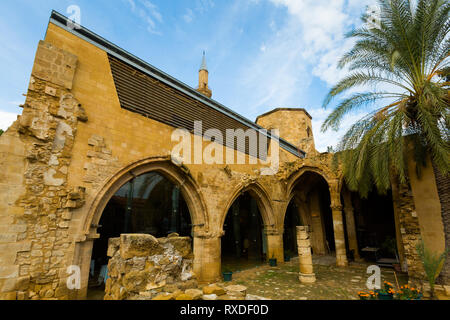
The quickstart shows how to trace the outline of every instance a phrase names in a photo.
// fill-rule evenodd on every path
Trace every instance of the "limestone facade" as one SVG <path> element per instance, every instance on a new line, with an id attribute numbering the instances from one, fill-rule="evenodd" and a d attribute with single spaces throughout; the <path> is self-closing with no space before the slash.
<path id="1" fill-rule="evenodd" d="M 343 182 L 340 170 L 332 165 L 332 154 L 315 152 L 310 116 L 302 109 L 295 110 L 292 117 L 283 110 L 258 118 L 258 124 L 269 129 L 280 125 L 281 137 L 308 152 L 306 159 L 300 158 L 280 148 L 280 167 L 276 175 L 260 175 L 264 164 L 250 164 L 249 156 L 245 154 L 246 164 L 175 164 L 171 159 L 171 151 L 176 143 L 171 141 L 172 127 L 121 108 L 111 72 L 107 52 L 53 23 L 49 23 L 45 39 L 39 43 L 22 115 L 0 138 L 0 299 L 77 299 L 86 297 L 93 241 L 101 236 L 97 231 L 103 210 L 111 197 L 119 188 L 134 177 L 150 171 L 158 172 L 179 187 L 189 209 L 192 224 L 193 252 L 192 268 L 199 282 L 216 282 L 221 276 L 221 243 L 226 215 L 235 200 L 244 192 L 249 192 L 256 201 L 263 220 L 268 256 L 283 262 L 283 232 L 286 210 L 296 191 L 299 179 L 307 173 L 315 173 L 326 181 L 330 197 L 337 262 L 341 266 L 347 266 L 346 242 L 344 228 L 344 204 L 340 203 Z M 410 247 L 420 236 L 419 222 L 411 213 L 410 193 L 399 189 L 398 196 L 399 202 L 399 222 L 408 270 L 415 270 L 418 263 Z M 314 225 L 310 243 L 319 251 L 325 249 L 323 222 L 312 217 L 308 208 L 309 215 L 304 219 Z M 66 269 L 72 265 L 81 267 L 81 289 L 69 291 L 66 284 L 69 275 Z M 298 126 L 273 122 L 277 115 L 285 122 L 290 117 Z M 212 142 L 202 141 L 204 148 Z"/>

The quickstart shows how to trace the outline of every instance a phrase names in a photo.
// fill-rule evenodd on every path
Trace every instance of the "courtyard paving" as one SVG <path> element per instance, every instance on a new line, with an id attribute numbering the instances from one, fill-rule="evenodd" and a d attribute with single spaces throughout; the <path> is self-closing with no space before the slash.
<path id="1" fill-rule="evenodd" d="M 353 262 L 346 268 L 340 268 L 335 266 L 335 261 L 333 257 L 325 256 L 323 257 L 316 257 L 313 259 L 314 269 L 317 281 L 313 284 L 301 284 L 298 279 L 299 264 L 298 263 L 298 257 L 277 267 L 271 267 L 268 265 L 263 265 L 233 273 L 233 281 L 226 284 L 239 284 L 247 286 L 249 294 L 260 296 L 276 300 L 358 300 L 357 291 L 368 291 L 365 284 L 367 279 L 370 275 L 366 273 L 367 268 L 371 263 L 359 263 Z M 393 269 L 387 268 L 381 268 L 381 281 L 389 281 L 395 285 L 396 281 Z M 399 285 L 407 284 L 407 275 L 397 273 L 397 278 Z"/>

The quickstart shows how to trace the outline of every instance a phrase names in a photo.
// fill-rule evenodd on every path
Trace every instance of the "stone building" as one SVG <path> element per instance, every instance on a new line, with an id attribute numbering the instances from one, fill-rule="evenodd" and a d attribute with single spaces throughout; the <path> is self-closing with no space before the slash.
<path id="1" fill-rule="evenodd" d="M 429 247 L 441 252 L 445 245 L 440 199 L 432 166 L 426 169 L 420 181 L 412 175 L 407 185 L 393 184 L 389 195 L 372 194 L 366 200 L 346 188 L 339 168 L 333 165 L 331 154 L 316 152 L 310 114 L 304 109 L 278 108 L 258 117 L 254 123 L 211 99 L 205 57 L 199 72 L 199 88 L 195 90 L 118 47 L 85 28 L 74 28 L 63 15 L 53 12 L 44 39 L 39 42 L 22 114 L 0 138 L 0 299 L 73 299 L 86 297 L 89 279 L 98 267 L 105 264 L 107 241 L 124 233 L 149 233 L 159 237 L 175 232 L 193 239 L 193 268 L 199 282 L 213 282 L 221 277 L 222 261 L 245 259 L 263 260 L 274 257 L 282 264 L 285 254 L 295 253 L 297 225 L 309 225 L 313 254 L 335 254 L 337 266 L 345 267 L 350 259 L 359 259 L 363 248 L 377 245 L 390 236 L 396 240 L 401 262 L 411 278 L 421 278 L 422 270 L 414 247 L 422 236 Z M 179 142 L 171 140 L 175 128 L 187 128 L 189 138 L 203 150 L 211 148 L 245 159 L 244 163 L 206 163 L 196 160 L 185 162 L 172 158 L 172 151 Z M 269 146 L 267 154 L 251 147 L 250 143 L 230 144 L 208 136 L 208 130 L 212 128 L 226 136 L 226 129 L 256 130 L 259 144 Z M 68 290 L 68 266 L 80 266 L 81 289 Z M 268 160 L 275 154 L 279 155 L 278 170 L 271 170 Z M 196 134 L 194 121 L 202 121 L 203 139 Z M 263 129 L 280 129 L 280 139 Z"/>

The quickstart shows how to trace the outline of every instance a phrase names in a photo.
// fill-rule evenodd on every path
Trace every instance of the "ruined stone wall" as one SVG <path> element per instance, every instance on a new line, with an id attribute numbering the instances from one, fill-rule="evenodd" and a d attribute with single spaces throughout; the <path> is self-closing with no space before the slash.
<path id="1" fill-rule="evenodd" d="M 14 272 L 0 274 L 3 284 L 1 289 L 3 297 L 22 299 L 64 298 L 67 294 L 65 284 L 61 284 L 59 274 L 65 271 L 65 267 L 71 258 L 67 253 L 73 243 L 68 231 L 71 210 L 83 205 L 84 187 L 70 187 L 67 183 L 67 176 L 70 163 L 72 149 L 79 121 L 87 121 L 87 117 L 82 107 L 70 92 L 77 63 L 77 57 L 41 41 L 38 48 L 23 112 L 11 129 L 7 131 L 2 139 L 2 144 L 10 139 L 18 143 L 17 149 L 25 151 L 17 158 L 17 164 L 23 171 L 22 186 L 12 194 L 7 208 L 2 213 L 8 213 L 12 223 L 21 227 L 11 228 L 7 239 L 3 239 L 4 249 L 2 256 L 8 254 L 12 256 L 8 264 L 2 267 Z M 8 185 L 12 178 L 8 177 L 4 182 Z M 9 154 L 3 151 L 2 157 Z M 13 249 L 19 245 L 18 251 Z"/>
<path id="2" fill-rule="evenodd" d="M 105 300 L 246 300 L 258 300 L 262 297 L 247 295 L 247 287 L 239 285 L 227 285 L 223 283 L 205 284 L 199 285 L 193 269 L 193 256 L 191 239 L 187 237 L 181 237 L 174 233 L 165 238 L 156 238 L 147 234 L 123 234 L 118 238 L 109 238 L 108 254 L 111 258 L 108 264 L 108 276 L 105 287 Z"/>
<path id="3" fill-rule="evenodd" d="M 119 300 L 152 299 L 161 294 L 197 288 L 196 276 L 193 271 L 193 255 L 191 245 L 191 239 L 187 237 L 180 237 L 176 234 L 170 235 L 166 238 L 157 238 L 146 234 L 123 234 L 118 238 L 109 239 L 108 254 L 111 258 L 108 264 L 108 276 L 105 289 L 105 300 Z"/>

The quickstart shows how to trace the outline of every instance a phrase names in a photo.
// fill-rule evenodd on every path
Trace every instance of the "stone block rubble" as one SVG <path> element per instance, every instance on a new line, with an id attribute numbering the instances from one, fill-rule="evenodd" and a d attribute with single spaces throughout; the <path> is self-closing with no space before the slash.
<path id="1" fill-rule="evenodd" d="M 174 233 L 165 238 L 157 238 L 147 234 L 123 234 L 118 238 L 110 238 L 107 255 L 111 258 L 108 264 L 108 277 L 105 288 L 105 300 L 266 300 L 266 298 L 247 294 L 247 287 L 240 285 L 228 285 L 220 283 L 199 286 L 193 268 L 193 255 L 191 247 L 191 239 L 187 237 L 181 237 Z"/>

